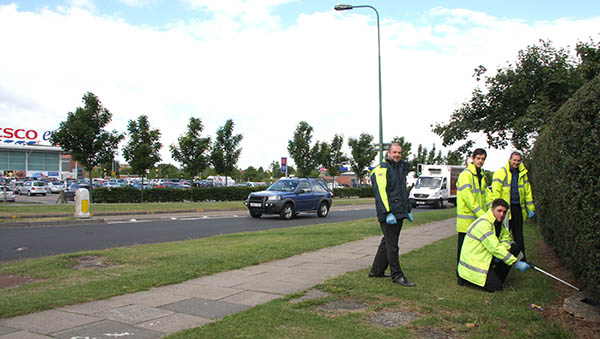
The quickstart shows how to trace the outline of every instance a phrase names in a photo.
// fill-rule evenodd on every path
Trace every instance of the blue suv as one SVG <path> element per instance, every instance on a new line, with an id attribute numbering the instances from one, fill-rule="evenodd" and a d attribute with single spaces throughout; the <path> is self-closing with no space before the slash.
<path id="1" fill-rule="evenodd" d="M 255 192 L 250 194 L 244 204 L 248 207 L 250 215 L 254 218 L 259 218 L 264 214 L 279 214 L 281 219 L 288 220 L 301 212 L 316 212 L 319 217 L 326 217 L 332 204 L 331 193 L 324 182 L 318 180 L 305 178 L 282 178 L 268 187 L 266 191 Z"/>

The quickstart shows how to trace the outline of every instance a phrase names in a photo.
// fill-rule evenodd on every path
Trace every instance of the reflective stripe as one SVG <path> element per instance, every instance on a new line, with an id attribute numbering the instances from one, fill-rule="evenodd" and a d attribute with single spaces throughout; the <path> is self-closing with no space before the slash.
<path id="1" fill-rule="evenodd" d="M 481 211 L 482 207 L 481 209 L 481 206 L 478 206 L 474 211 L 473 209 L 473 213 L 477 213 L 477 212 Z"/>
<path id="2" fill-rule="evenodd" d="M 471 188 L 473 187 L 469 184 L 466 184 L 456 189 L 459 191 L 463 191 L 462 190 L 468 187 L 472 187 Z"/>
<path id="3" fill-rule="evenodd" d="M 481 269 L 470 265 L 466 263 L 461 260 L 460 262 L 459 260 L 459 264 L 470 270 L 480 273 L 486 274 L 487 276 L 488 270 Z"/>
<path id="4" fill-rule="evenodd" d="M 476 217 L 472 215 L 457 215 L 457 218 L 466 219 L 476 219 Z"/>
<path id="5" fill-rule="evenodd" d="M 492 183 L 495 182 L 503 183 L 503 181 L 497 178 L 495 179 L 493 179 Z"/>
<path id="6" fill-rule="evenodd" d="M 510 252 L 502 259 L 505 263 L 511 256 L 512 256 Z"/>
<path id="7" fill-rule="evenodd" d="M 505 185 L 509 185 L 508 178 L 508 172 L 506 168 L 505 167 L 501 167 L 504 169 L 505 174 L 505 178 L 503 184 L 503 185 L 507 186 Z"/>
<path id="8" fill-rule="evenodd" d="M 524 188 L 524 185 L 518 185 L 518 188 Z"/>
<path id="9" fill-rule="evenodd" d="M 528 178 L 527 180 L 524 181 L 524 184 L 530 183 L 529 182 Z"/>
<path id="10" fill-rule="evenodd" d="M 483 242 L 487 237 L 488 239 L 488 237 L 493 235 L 493 232 L 488 232 L 484 234 L 483 234 L 481 238 L 480 237 L 480 242 Z"/>
<path id="11" fill-rule="evenodd" d="M 473 238 L 475 240 L 480 241 L 480 239 L 479 239 L 469 232 L 466 234 L 467 236 Z"/>
<path id="12" fill-rule="evenodd" d="M 478 189 L 474 189 L 473 188 L 472 193 L 482 193 L 482 190 Z"/>
<path id="13" fill-rule="evenodd" d="M 489 209 L 491 206 L 493 202 L 488 202 L 486 206 L 486 209 Z"/>
<path id="14" fill-rule="evenodd" d="M 531 200 L 530 202 L 526 202 L 525 206 L 526 205 L 533 205 L 534 204 Z"/>
<path id="15" fill-rule="evenodd" d="M 506 243 L 510 245 L 510 242 L 507 240 L 502 240 L 501 243 Z"/>
<path id="16" fill-rule="evenodd" d="M 485 219 L 479 219 L 471 225 L 468 230 L 467 233 L 470 233 L 474 227 L 481 222 L 485 221 L 489 223 L 490 225 L 492 224 L 489 220 Z M 476 237 L 475 239 L 477 239 Z"/>

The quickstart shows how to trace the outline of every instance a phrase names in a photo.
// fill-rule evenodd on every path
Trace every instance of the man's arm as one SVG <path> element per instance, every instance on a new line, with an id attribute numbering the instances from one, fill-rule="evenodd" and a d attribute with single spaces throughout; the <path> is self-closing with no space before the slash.
<path id="1" fill-rule="evenodd" d="M 478 217 L 484 214 L 484 210 L 477 202 L 473 197 L 472 175 L 468 172 L 462 172 L 459 176 L 457 183 L 457 199 L 461 199 L 465 204 L 469 210 L 470 210 Z"/>
<path id="2" fill-rule="evenodd" d="M 535 211 L 535 205 L 534 205 L 532 192 L 531 185 L 528 179 L 528 175 L 526 173 L 523 178 L 524 182 L 525 202 L 525 206 L 528 212 L 529 211 Z"/>

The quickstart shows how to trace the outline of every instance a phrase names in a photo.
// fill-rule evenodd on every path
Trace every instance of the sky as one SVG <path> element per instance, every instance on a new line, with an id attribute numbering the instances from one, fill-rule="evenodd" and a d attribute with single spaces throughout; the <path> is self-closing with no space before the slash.
<path id="1" fill-rule="evenodd" d="M 313 141 L 331 142 L 335 134 L 356 138 L 362 133 L 370 134 L 379 142 L 379 104 L 377 26 L 375 12 L 369 8 L 358 8 L 348 11 L 332 10 L 337 1 L 319 0 L 116 0 L 20 1 L 0 0 L 0 126 L 44 131 L 57 129 L 69 112 L 83 106 L 82 97 L 87 92 L 93 92 L 114 116 L 107 129 L 125 132 L 128 121 L 147 114 L 152 128 L 161 130 L 162 162 L 178 165 L 170 156 L 169 149 L 186 130 L 190 117 L 200 118 L 205 126 L 202 136 L 214 136 L 229 118 L 235 122 L 234 132 L 244 135 L 238 168 L 267 166 L 288 156 L 287 145 L 299 123 L 304 120 L 313 127 Z M 567 1 L 409 1 L 389 0 L 348 3 L 375 6 L 380 16 L 383 131 L 384 143 L 400 135 L 416 147 L 421 144 L 429 148 L 434 144 L 445 152 L 457 147 L 442 148 L 441 139 L 431 131 L 431 124 L 448 122 L 451 113 L 469 99 L 477 84 L 472 74 L 476 66 L 483 65 L 491 72 L 515 61 L 519 51 L 544 39 L 570 50 L 580 41 L 600 40 L 600 1 Z M 506 163 L 511 150 L 489 150 L 485 169 L 494 170 Z M 485 136 L 473 134 L 476 145 L 485 147 Z"/>

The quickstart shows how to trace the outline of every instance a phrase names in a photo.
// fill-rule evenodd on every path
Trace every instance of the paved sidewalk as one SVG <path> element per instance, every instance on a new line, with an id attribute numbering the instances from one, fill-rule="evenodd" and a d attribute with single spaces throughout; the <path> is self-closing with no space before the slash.
<path id="1" fill-rule="evenodd" d="M 46 311 L 0 320 L 0 338 L 156 338 L 185 329 L 202 326 L 207 323 L 286 295 L 303 291 L 341 274 L 370 267 L 381 237 L 377 236 L 258 265 L 199 278 L 178 284 L 155 288 L 146 291 L 114 297 L 109 299 L 68 306 Z M 453 218 L 403 230 L 400 239 L 400 254 L 406 253 L 455 234 L 455 220 Z"/>

